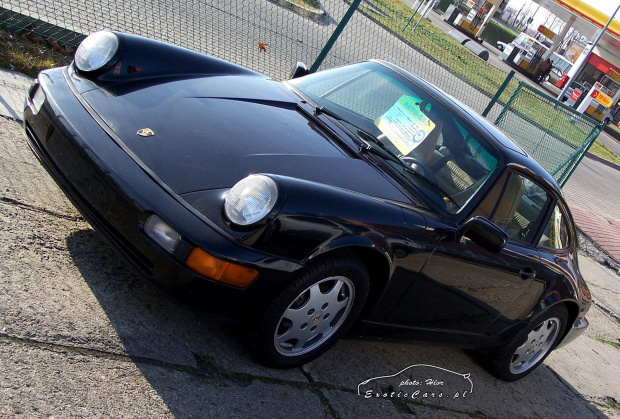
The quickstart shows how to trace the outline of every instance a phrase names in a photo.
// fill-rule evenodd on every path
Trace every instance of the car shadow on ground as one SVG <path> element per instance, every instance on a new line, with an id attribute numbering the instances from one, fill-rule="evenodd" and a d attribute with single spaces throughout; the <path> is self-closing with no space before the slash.
<path id="1" fill-rule="evenodd" d="M 120 345 L 106 350 L 128 356 L 175 416 L 183 417 L 204 414 L 204 409 L 228 405 L 243 412 L 243 405 L 254 397 L 265 401 L 261 391 L 284 389 L 300 397 L 305 394 L 307 401 L 297 400 L 297 405 L 319 406 L 342 403 L 339 395 L 363 409 L 377 408 L 377 403 L 387 403 L 380 397 L 365 398 L 356 395 L 359 383 L 374 377 L 394 374 L 411 365 L 426 364 L 470 376 L 474 391 L 466 397 L 445 399 L 409 400 L 389 400 L 391 404 L 412 413 L 422 406 L 437 410 L 449 410 L 455 413 L 502 417 L 509 414 L 517 417 L 540 416 L 562 417 L 591 416 L 606 417 L 595 409 L 573 388 L 564 382 L 548 367 L 540 368 L 525 379 L 515 383 L 501 382 L 490 376 L 465 351 L 447 347 L 428 346 L 345 339 L 318 359 L 303 367 L 286 370 L 274 370 L 256 364 L 243 344 L 244 327 L 179 304 L 150 282 L 134 274 L 126 263 L 92 230 L 78 230 L 67 236 L 67 246 L 74 263 L 103 310 L 119 339 Z M 339 406 L 331 405 L 331 409 L 338 412 Z"/>

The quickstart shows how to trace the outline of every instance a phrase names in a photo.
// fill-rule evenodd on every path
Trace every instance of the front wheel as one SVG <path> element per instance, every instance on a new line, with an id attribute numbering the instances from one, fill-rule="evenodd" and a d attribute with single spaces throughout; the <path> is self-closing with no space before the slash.
<path id="1" fill-rule="evenodd" d="M 304 269 L 281 293 L 277 295 L 255 324 L 251 333 L 251 349 L 259 361 L 269 366 L 280 368 L 288 368 L 298 366 L 313 360 L 332 346 L 352 325 L 362 310 L 368 291 L 368 274 L 362 262 L 352 254 L 347 253 L 324 258 Z"/>
<path id="2" fill-rule="evenodd" d="M 487 368 L 489 372 L 498 378 L 507 381 L 516 381 L 526 376 L 542 363 L 559 342 L 564 333 L 568 319 L 568 313 L 564 305 L 557 305 L 547 310 L 537 317 L 525 328 L 514 336 L 508 344 L 496 350 L 488 360 Z"/>

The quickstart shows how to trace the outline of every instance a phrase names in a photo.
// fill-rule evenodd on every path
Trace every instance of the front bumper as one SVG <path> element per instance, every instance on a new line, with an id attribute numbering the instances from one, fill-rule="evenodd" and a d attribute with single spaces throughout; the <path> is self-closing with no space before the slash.
<path id="1" fill-rule="evenodd" d="M 583 334 L 589 325 L 589 323 L 585 317 L 576 320 L 562 341 L 558 345 L 555 349 L 563 347 L 567 345 Z"/>
<path id="2" fill-rule="evenodd" d="M 286 283 L 291 271 L 291 263 L 258 252 L 234 242 L 198 213 L 189 209 L 187 204 L 161 185 L 115 142 L 88 112 L 72 90 L 62 69 L 44 71 L 27 96 L 24 114 L 24 127 L 28 143 L 34 153 L 65 194 L 82 214 L 140 274 L 171 290 L 177 296 L 199 302 L 211 311 L 236 317 L 263 305 Z M 260 275 L 249 287 L 242 289 L 229 286 L 198 275 L 184 265 L 184 261 L 162 249 L 143 232 L 143 222 L 152 214 L 156 214 L 173 226 L 188 242 L 219 258 L 246 265 L 259 271 Z M 44 103 L 40 103 L 40 91 L 37 100 L 33 99 L 38 88 L 45 93 Z"/>

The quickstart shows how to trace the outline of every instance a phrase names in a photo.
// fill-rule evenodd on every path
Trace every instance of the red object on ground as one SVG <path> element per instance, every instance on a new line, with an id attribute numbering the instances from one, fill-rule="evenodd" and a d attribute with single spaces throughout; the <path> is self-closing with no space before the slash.
<path id="1" fill-rule="evenodd" d="M 556 83 L 556 87 L 561 88 L 563 88 L 566 84 L 570 78 L 567 74 L 562 74 L 562 75 L 558 81 Z"/>

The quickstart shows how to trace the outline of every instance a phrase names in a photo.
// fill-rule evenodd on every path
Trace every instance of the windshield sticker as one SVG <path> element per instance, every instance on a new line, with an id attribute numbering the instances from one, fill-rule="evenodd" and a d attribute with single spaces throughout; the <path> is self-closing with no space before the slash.
<path id="1" fill-rule="evenodd" d="M 401 154 L 406 155 L 416 148 L 428 135 L 436 125 L 420 110 L 419 105 L 421 99 L 408 96 L 402 96 L 391 108 L 375 121 L 375 125 L 379 128 L 398 150 Z"/>

